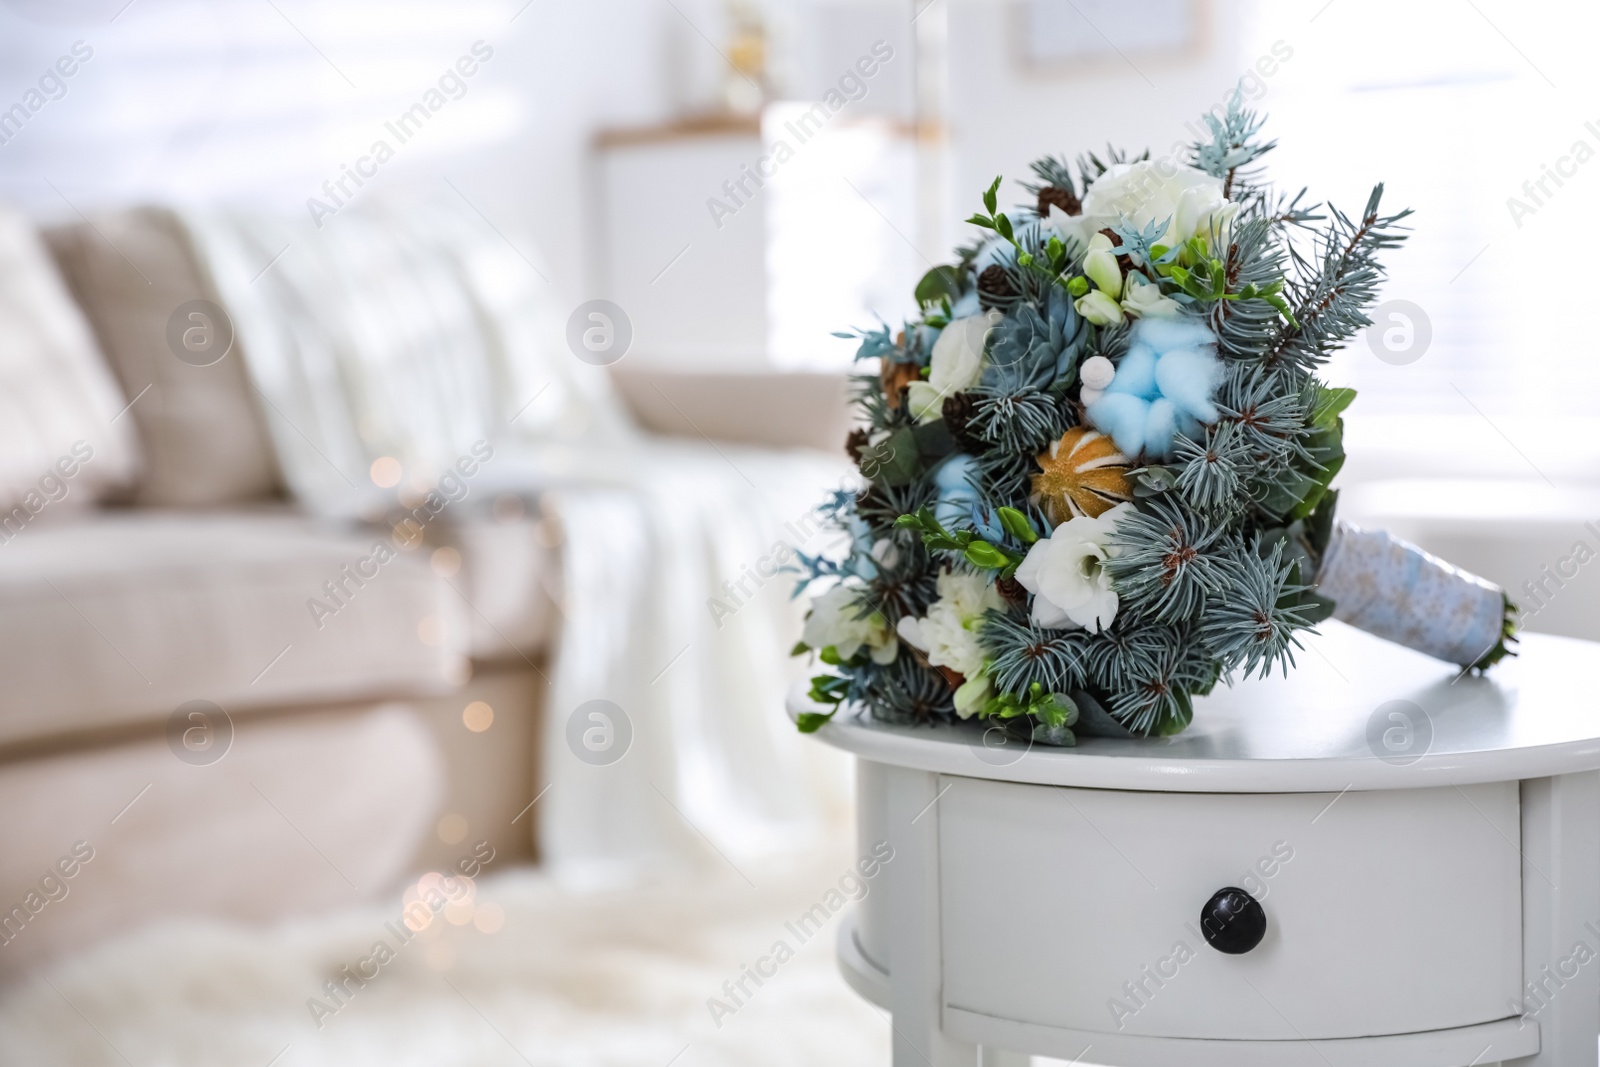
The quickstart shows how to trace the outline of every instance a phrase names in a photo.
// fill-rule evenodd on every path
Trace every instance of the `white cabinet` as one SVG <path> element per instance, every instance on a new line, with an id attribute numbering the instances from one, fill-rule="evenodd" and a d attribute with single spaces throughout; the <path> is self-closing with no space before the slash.
<path id="1" fill-rule="evenodd" d="M 1289 680 L 1247 681 L 1198 701 L 1192 728 L 1175 737 L 1142 741 L 1081 738 L 1078 748 L 1008 753 L 987 748 L 977 725 L 888 726 L 845 711 L 819 731 L 818 738 L 857 755 L 860 846 L 865 854 L 887 841 L 894 856 L 838 936 L 840 967 L 855 990 L 893 1013 L 895 1067 L 969 1067 L 1019 1054 L 1120 1067 L 1595 1067 L 1600 1021 L 1600 709 L 1591 678 L 1600 649 L 1581 641 L 1527 634 L 1518 657 L 1481 679 L 1330 622 Z M 1207 940 L 1201 914 L 1215 892 L 1243 888 L 1265 913 L 1265 936 L 1230 955 Z M 1431 731 L 1426 752 L 1398 761 L 1367 740 L 1396 694 L 1404 694 Z M 797 694 L 790 711 L 810 710 Z"/>

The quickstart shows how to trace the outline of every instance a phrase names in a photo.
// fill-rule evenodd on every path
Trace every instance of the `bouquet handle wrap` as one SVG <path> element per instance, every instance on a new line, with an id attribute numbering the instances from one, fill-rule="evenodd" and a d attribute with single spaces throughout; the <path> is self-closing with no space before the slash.
<path id="1" fill-rule="evenodd" d="M 1333 617 L 1357 628 L 1444 661 L 1467 667 L 1477 663 L 1500 643 L 1507 608 L 1503 589 L 1382 531 L 1363 530 L 1355 525 L 1336 521 L 1316 579 L 1317 592 L 1335 601 Z"/>

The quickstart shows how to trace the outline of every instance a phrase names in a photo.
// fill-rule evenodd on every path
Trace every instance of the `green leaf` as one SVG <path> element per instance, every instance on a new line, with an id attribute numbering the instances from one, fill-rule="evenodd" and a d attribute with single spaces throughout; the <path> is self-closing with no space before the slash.
<path id="1" fill-rule="evenodd" d="M 1076 738 L 1072 731 L 1064 725 L 1058 726 L 1052 726 L 1041 723 L 1035 725 L 1032 732 L 1032 739 L 1035 743 L 1049 745 L 1057 747 L 1076 747 Z"/>
<path id="2" fill-rule="evenodd" d="M 804 641 L 800 641 L 791 649 L 790 656 L 800 656 L 812 650 Z"/>
<path id="3" fill-rule="evenodd" d="M 1342 455 L 1335 461 L 1328 464 L 1325 470 L 1318 476 L 1316 488 L 1303 499 L 1290 513 L 1290 519 L 1304 519 L 1314 511 L 1328 490 L 1329 484 L 1344 464 L 1344 456 Z"/>
<path id="4" fill-rule="evenodd" d="M 1311 415 L 1310 424 L 1317 427 L 1331 427 L 1337 419 L 1356 397 L 1356 390 L 1349 388 L 1330 388 L 1324 387 L 1319 390 L 1316 404 Z"/>
<path id="5" fill-rule="evenodd" d="M 1078 706 L 1066 694 L 1053 693 L 1046 694 L 1044 698 L 1030 705 L 1030 711 L 1047 725 L 1053 728 L 1072 725 L 1078 718 Z"/>
<path id="6" fill-rule="evenodd" d="M 984 541 L 976 540 L 968 544 L 965 550 L 965 559 L 979 569 L 1001 569 L 1010 564 L 1010 559 L 997 548 Z"/>
<path id="7" fill-rule="evenodd" d="M 1306 437 L 1306 451 L 1320 467 L 1307 475 L 1313 484 L 1286 515 L 1291 521 L 1306 518 L 1314 512 L 1345 461 L 1345 453 L 1342 447 L 1342 421 L 1336 417 L 1332 425 L 1318 429 Z"/>
<path id="8" fill-rule="evenodd" d="M 1331 488 L 1324 495 L 1304 524 L 1305 536 L 1310 549 L 1320 559 L 1330 544 L 1339 491 Z"/>
<path id="9" fill-rule="evenodd" d="M 1013 508 L 1003 506 L 997 509 L 997 515 L 1002 526 L 1008 534 L 1024 544 L 1032 544 L 1038 540 L 1038 535 L 1029 519 L 1021 512 Z"/>
<path id="10" fill-rule="evenodd" d="M 920 305 L 938 305 L 942 300 L 958 298 L 960 291 L 960 273 L 958 268 L 950 265 L 939 265 L 928 271 L 917 284 L 914 294 Z"/>
<path id="11" fill-rule="evenodd" d="M 846 696 L 849 686 L 849 679 L 838 675 L 825 674 L 812 677 L 808 697 L 818 703 L 838 705 Z"/>
<path id="12" fill-rule="evenodd" d="M 878 444 L 867 446 L 861 450 L 859 466 L 866 478 L 892 486 L 904 485 L 915 479 L 920 468 L 920 446 L 915 433 L 911 428 L 902 426 Z"/>
<path id="13" fill-rule="evenodd" d="M 1002 180 L 1003 176 L 997 176 L 991 185 L 983 195 L 983 203 L 991 215 L 995 213 L 997 206 L 997 192 Z"/>
<path id="14" fill-rule="evenodd" d="M 1088 292 L 1089 286 L 1088 279 L 1084 276 L 1080 275 L 1072 278 L 1066 283 L 1066 288 L 1069 294 L 1074 297 L 1082 297 Z"/>
<path id="15" fill-rule="evenodd" d="M 1000 214 L 994 217 L 995 229 L 1005 238 L 1009 241 L 1014 240 L 1012 226 L 1008 217 L 1004 214 Z"/>
<path id="16" fill-rule="evenodd" d="M 931 466 L 940 459 L 956 451 L 958 446 L 945 421 L 941 418 L 915 425 L 911 430 L 916 446 L 916 450 L 924 466 Z"/>
<path id="17" fill-rule="evenodd" d="M 975 214 L 966 220 L 970 224 L 976 225 L 988 229 L 995 229 L 994 224 L 988 217 Z"/>
<path id="18" fill-rule="evenodd" d="M 1130 475 L 1135 483 L 1134 488 L 1135 496 L 1141 499 L 1171 491 L 1178 486 L 1178 478 L 1171 468 L 1159 465 L 1151 465 L 1132 471 Z"/>
<path id="19" fill-rule="evenodd" d="M 842 666 L 844 662 L 835 646 L 830 645 L 822 648 L 818 654 L 821 661 L 826 664 L 832 666 Z"/>
<path id="20" fill-rule="evenodd" d="M 1260 507 L 1270 515 L 1285 520 L 1306 497 L 1317 490 L 1318 482 L 1314 477 L 1292 467 L 1280 472 L 1259 501 Z"/>
<path id="21" fill-rule="evenodd" d="M 1187 692 L 1180 689 L 1174 692 L 1174 703 L 1178 706 L 1173 714 L 1164 714 L 1153 731 L 1158 736 L 1171 736 L 1179 733 L 1187 727 L 1193 718 L 1192 700 Z"/>
<path id="22" fill-rule="evenodd" d="M 797 726 L 800 733 L 814 733 L 831 720 L 837 712 L 837 707 L 832 711 L 827 713 L 803 712 L 797 718 Z"/>
<path id="23" fill-rule="evenodd" d="M 1291 328 L 1299 329 L 1299 324 L 1287 302 L 1280 296 L 1274 295 L 1264 297 L 1268 303 L 1280 312 Z"/>

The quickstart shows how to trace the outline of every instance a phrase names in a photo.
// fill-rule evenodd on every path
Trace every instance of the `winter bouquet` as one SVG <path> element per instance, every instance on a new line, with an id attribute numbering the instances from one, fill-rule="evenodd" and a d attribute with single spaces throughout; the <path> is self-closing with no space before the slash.
<path id="1" fill-rule="evenodd" d="M 1077 734 L 1170 735 L 1190 723 L 1194 700 L 1227 678 L 1291 666 L 1298 633 L 1331 616 L 1459 665 L 1483 670 L 1510 652 L 1512 609 L 1501 590 L 1390 537 L 1336 521 L 1333 480 L 1344 459 L 1341 415 L 1355 393 L 1318 380 L 1319 365 L 1364 327 L 1384 273 L 1379 257 L 1402 242 L 1406 212 L 1383 214 L 1379 184 L 1358 217 L 1275 193 L 1252 164 L 1273 147 L 1237 94 L 1224 116 L 1206 115 L 1210 139 L 1192 145 L 1188 159 L 1085 155 L 1072 167 L 1054 156 L 1035 161 L 1027 205 L 1000 212 L 998 177 L 984 194 L 978 239 L 917 284 L 918 318 L 902 328 L 860 331 L 859 361 L 876 362 L 878 372 L 857 378 L 862 426 L 846 442 L 865 487 L 839 493 L 822 509 L 851 534 L 845 559 L 801 556 L 803 590 L 819 582 L 796 654 L 812 654 L 830 670 L 813 678 L 810 697 L 834 711 L 802 714 L 799 728 L 814 731 L 842 706 L 864 708 L 881 721 L 920 723 L 976 716 L 1028 740 L 1070 746 Z"/>

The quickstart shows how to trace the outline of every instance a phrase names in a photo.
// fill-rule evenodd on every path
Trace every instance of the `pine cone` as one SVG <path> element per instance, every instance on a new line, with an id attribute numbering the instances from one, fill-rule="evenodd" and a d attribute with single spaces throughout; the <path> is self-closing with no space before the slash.
<path id="1" fill-rule="evenodd" d="M 880 362 L 880 381 L 888 406 L 892 410 L 898 410 L 902 405 L 903 394 L 909 384 L 920 379 L 920 369 L 917 364 L 908 362 L 896 362 L 884 357 Z"/>
<path id="2" fill-rule="evenodd" d="M 1019 295 L 1004 267 L 994 263 L 979 274 L 977 285 L 981 307 L 990 308 L 997 302 L 1012 299 Z"/>
<path id="3" fill-rule="evenodd" d="M 845 451 L 854 463 L 860 465 L 862 450 L 869 444 L 870 435 L 867 429 L 858 427 L 850 431 L 847 436 L 844 447 Z"/>
<path id="4" fill-rule="evenodd" d="M 1042 218 L 1048 217 L 1050 206 L 1055 206 L 1070 217 L 1080 215 L 1082 211 L 1081 202 L 1071 189 L 1057 186 L 1045 186 L 1038 191 L 1037 200 L 1037 213 Z"/>
<path id="5" fill-rule="evenodd" d="M 1009 578 L 1000 578 L 996 580 L 996 589 L 1003 598 L 1009 602 L 1020 606 L 1026 604 L 1027 592 L 1026 588 L 1013 577 Z"/>
<path id="6" fill-rule="evenodd" d="M 969 432 L 968 425 L 975 411 L 975 401 L 968 392 L 959 392 L 946 397 L 943 402 L 941 413 L 948 431 L 962 449 L 970 454 L 981 452 L 989 446 L 974 433 Z"/>

